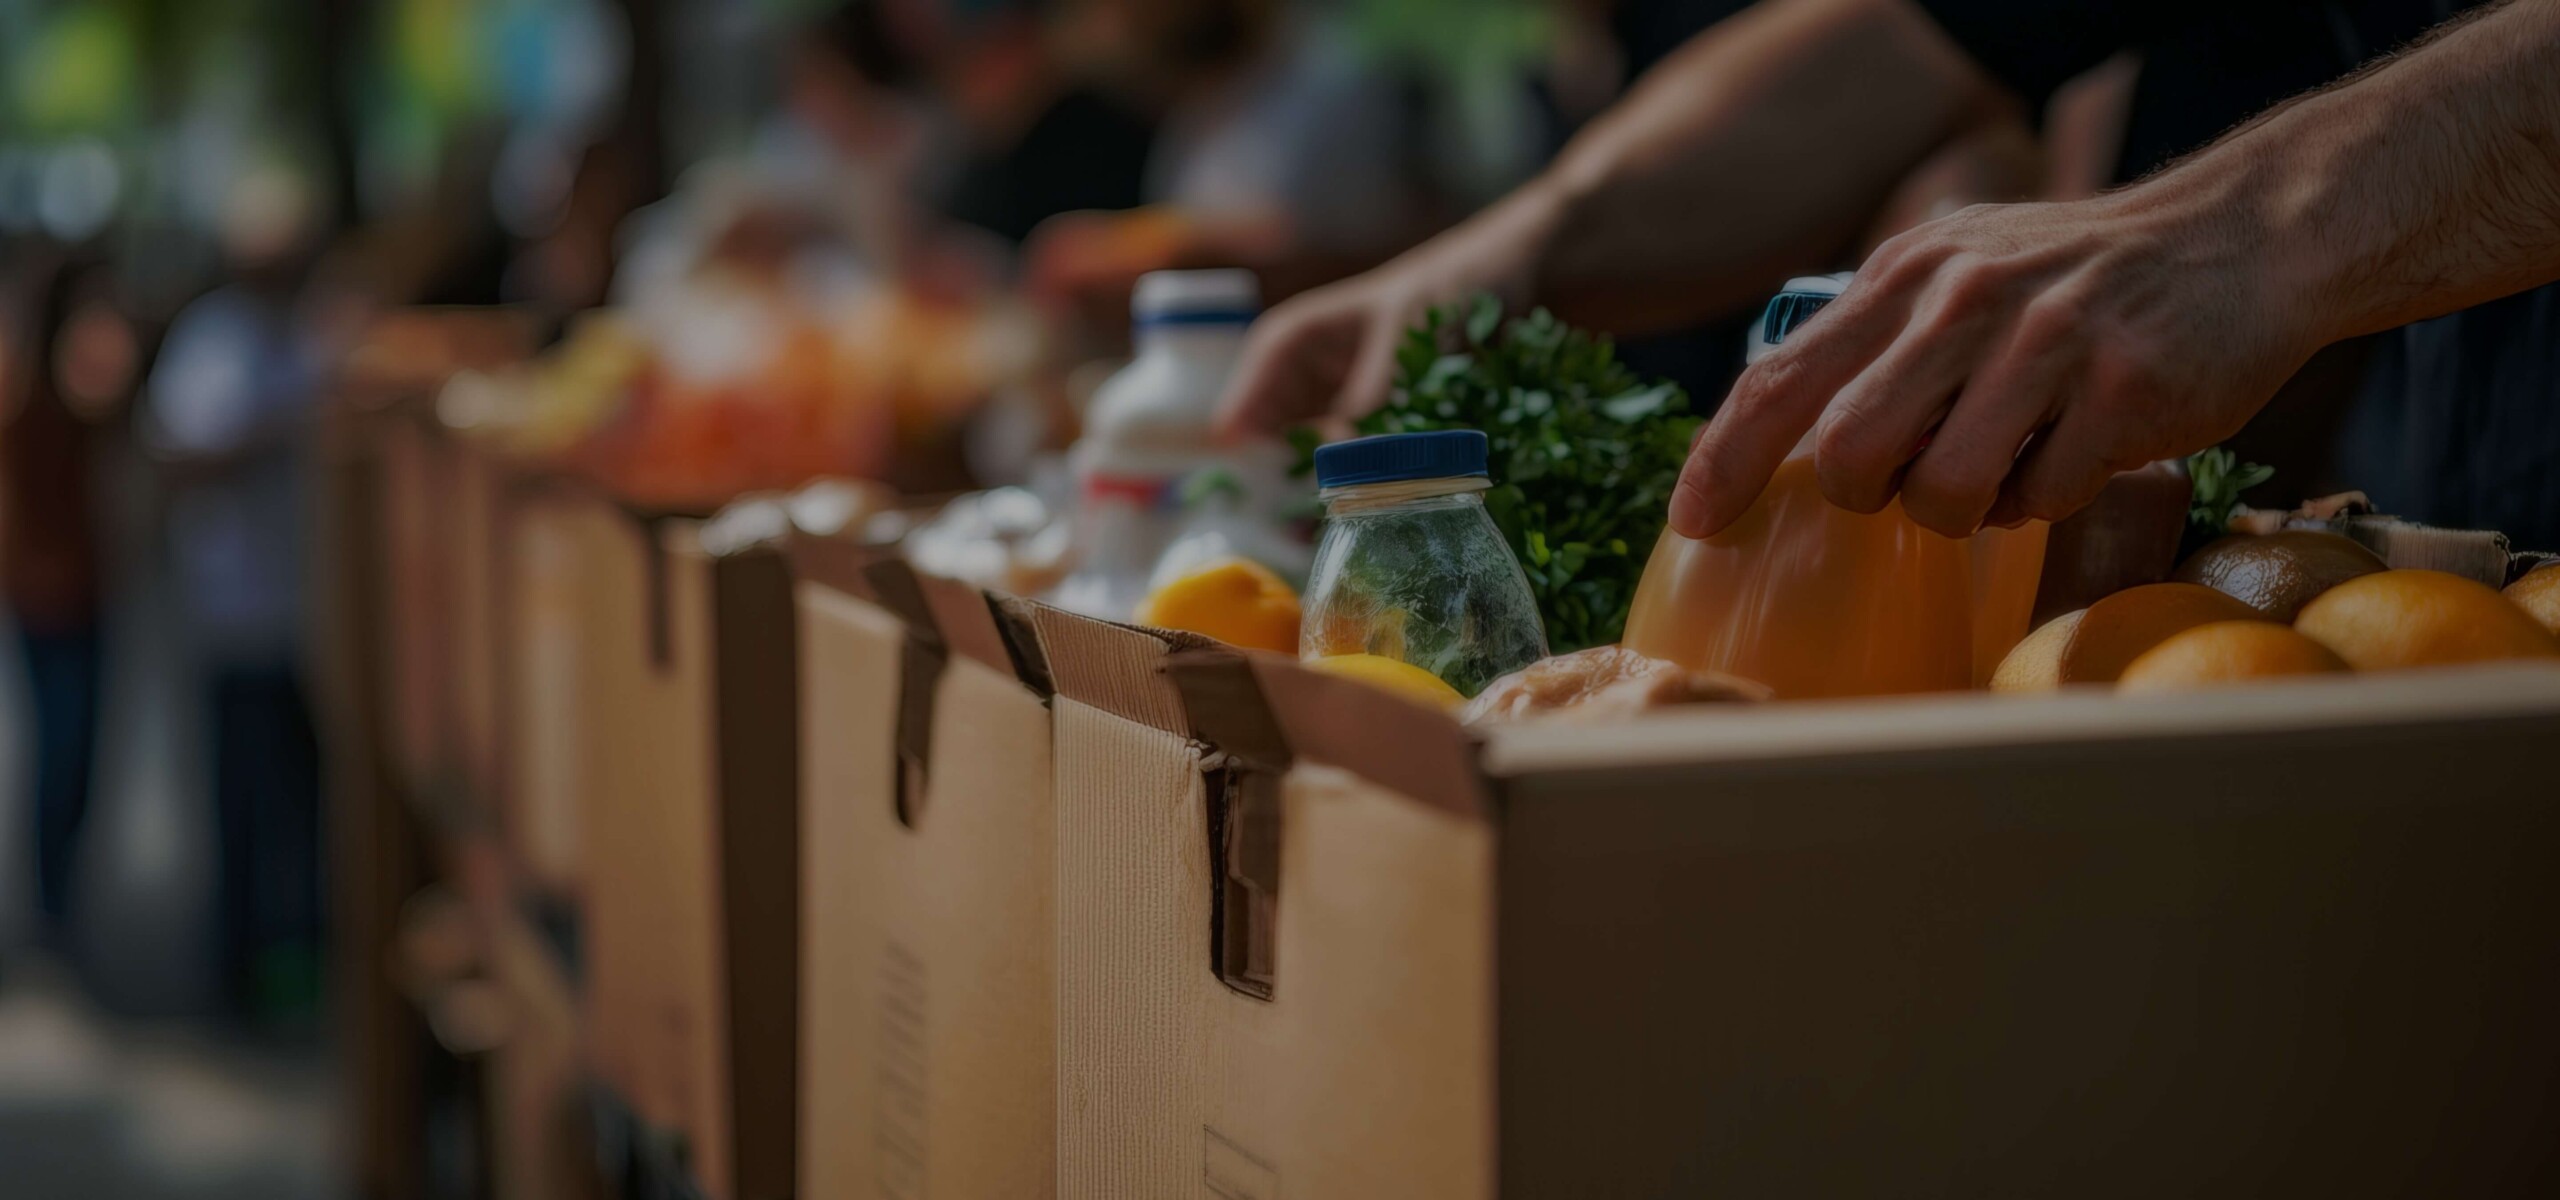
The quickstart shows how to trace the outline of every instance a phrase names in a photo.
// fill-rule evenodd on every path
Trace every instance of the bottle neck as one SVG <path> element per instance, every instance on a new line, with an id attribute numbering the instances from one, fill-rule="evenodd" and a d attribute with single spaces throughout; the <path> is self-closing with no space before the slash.
<path id="1" fill-rule="evenodd" d="M 1481 494 L 1491 486 L 1484 476 L 1457 476 L 1322 488 L 1319 494 L 1329 516 L 1341 516 L 1433 502 L 1443 505 L 1482 503 Z"/>

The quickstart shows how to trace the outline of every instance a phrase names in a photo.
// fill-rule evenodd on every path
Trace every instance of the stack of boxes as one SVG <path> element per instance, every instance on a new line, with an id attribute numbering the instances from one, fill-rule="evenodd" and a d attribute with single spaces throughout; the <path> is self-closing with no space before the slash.
<path id="1" fill-rule="evenodd" d="M 710 1197 L 1489 1197 L 1885 1192 L 2162 1193 L 2501 1189 L 2543 1160 L 2560 1057 L 2559 877 L 2540 861 L 2560 836 L 2560 804 L 2534 749 L 2560 734 L 2560 671 L 2513 666 L 2166 698 L 1974 696 L 1700 711 L 1601 727 L 1530 724 L 1481 732 L 1354 683 L 1181 635 L 1102 623 L 919 573 L 884 549 L 826 537 L 707 548 L 696 518 L 636 511 L 568 483 L 520 479 L 449 442 L 420 457 L 418 495 L 449 494 L 448 556 L 394 557 L 398 617 L 453 649 L 396 651 L 402 755 L 455 764 L 459 790 L 485 796 L 525 886 L 574 906 L 577 1059 Z"/>

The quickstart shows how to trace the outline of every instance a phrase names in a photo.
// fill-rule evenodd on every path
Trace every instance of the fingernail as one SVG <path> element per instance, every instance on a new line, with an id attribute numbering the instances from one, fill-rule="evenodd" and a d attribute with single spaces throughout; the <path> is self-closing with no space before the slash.
<path id="1" fill-rule="evenodd" d="M 1704 499 L 1693 488 L 1681 487 L 1676 489 L 1669 507 L 1668 521 L 1672 529 L 1685 537 L 1701 537 L 1697 531 L 1706 518 Z"/>

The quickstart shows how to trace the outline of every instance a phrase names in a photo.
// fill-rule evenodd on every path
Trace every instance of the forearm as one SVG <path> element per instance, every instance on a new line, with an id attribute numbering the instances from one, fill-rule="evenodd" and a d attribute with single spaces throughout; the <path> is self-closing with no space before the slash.
<path id="1" fill-rule="evenodd" d="M 2315 343 L 2331 342 L 2428 318 L 2560 279 L 2560 2 L 2523 0 L 2487 13 L 2356 79 L 2283 108 L 2155 182 L 2170 190 L 2234 199 L 2241 219 L 2261 226 L 2277 291 L 2308 314 Z"/>
<path id="2" fill-rule="evenodd" d="M 1935 149 L 2006 99 L 1910 0 L 1772 0 L 1702 35 L 1662 65 L 1611 112 L 1575 139 L 1551 169 L 1507 205 L 1530 211 L 1488 215 L 1539 233 L 1531 291 L 1572 319 L 1623 332 L 1659 328 L 1716 316 L 1763 296 L 1786 276 L 1851 250 L 1899 181 Z"/>

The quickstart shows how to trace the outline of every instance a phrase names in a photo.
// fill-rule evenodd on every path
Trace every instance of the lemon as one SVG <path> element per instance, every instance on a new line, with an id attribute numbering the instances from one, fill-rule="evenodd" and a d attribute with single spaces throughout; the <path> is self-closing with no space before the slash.
<path id="1" fill-rule="evenodd" d="M 1451 710 L 1463 703 L 1464 697 L 1452 686 L 1423 668 L 1395 659 L 1373 654 L 1355 653 L 1309 659 L 1306 664 L 1315 669 L 1357 680 L 1415 701 Z"/>
<path id="2" fill-rule="evenodd" d="M 1294 654 L 1299 648 L 1301 609 L 1297 596 L 1284 580 L 1258 563 L 1237 558 L 1218 561 L 1169 581 L 1151 593 L 1134 614 L 1137 624 L 1202 634 L 1242 647 Z"/>

